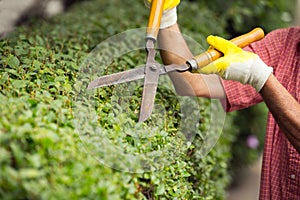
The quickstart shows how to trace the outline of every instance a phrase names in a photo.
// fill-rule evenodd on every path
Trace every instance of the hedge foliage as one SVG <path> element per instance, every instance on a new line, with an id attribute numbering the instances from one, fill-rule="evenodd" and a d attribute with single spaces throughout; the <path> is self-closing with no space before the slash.
<path id="1" fill-rule="evenodd" d="M 80 3 L 67 12 L 47 21 L 40 19 L 32 21 L 31 26 L 21 27 L 8 38 L 0 42 L 1 69 L 0 84 L 1 89 L 0 150 L 0 199 L 220 199 L 224 198 L 226 186 L 230 179 L 227 173 L 227 167 L 230 156 L 230 145 L 233 137 L 223 137 L 207 156 L 203 156 L 203 147 L 208 138 L 218 138 L 221 130 L 214 130 L 210 117 L 211 101 L 204 99 L 189 99 L 177 97 L 166 77 L 162 79 L 156 98 L 156 105 L 163 108 L 164 114 L 160 116 L 160 110 L 154 110 L 153 118 L 143 124 L 137 123 L 137 110 L 140 104 L 141 86 L 126 98 L 125 94 L 127 85 L 114 86 L 96 90 L 84 96 L 86 83 L 100 74 L 85 74 L 86 69 L 81 67 L 88 59 L 91 51 L 100 47 L 96 45 L 114 35 L 128 29 L 142 28 L 145 24 L 148 12 L 143 3 L 130 0 L 125 2 L 116 0 L 106 1 L 94 0 Z M 145 55 L 144 50 L 137 50 L 114 60 L 112 66 L 107 73 L 132 68 L 137 64 L 144 63 Z M 164 154 L 144 160 L 143 166 L 136 166 L 125 159 L 126 163 L 120 163 L 122 153 L 136 155 L 151 155 L 151 151 Z M 195 125 L 182 111 L 183 101 L 192 102 L 200 109 L 190 111 L 200 118 Z M 76 123 L 82 107 L 85 113 L 92 107 L 96 112 L 98 119 Z M 214 16 L 204 8 L 203 12 L 195 13 L 199 19 Z M 192 140 L 186 140 L 184 133 L 190 127 L 194 131 Z M 123 106 L 117 106 L 120 101 L 126 101 L 122 105 L 131 106 L 125 111 Z M 194 35 L 192 27 L 187 26 L 185 32 Z M 101 137 L 93 133 L 97 128 L 101 129 Z M 109 55 L 117 54 L 119 50 L 117 46 Z M 211 30 L 222 30 L 221 27 L 211 26 Z M 203 36 L 209 32 L 208 28 L 203 31 Z M 184 2 L 181 9 L 188 9 Z M 121 96 L 115 93 L 122 92 Z M 101 53 L 106 49 L 100 49 Z M 133 134 L 139 134 L 138 138 Z M 89 104 L 92 98 L 93 103 Z M 116 148 L 121 150 L 116 152 Z"/>
<path id="2" fill-rule="evenodd" d="M 216 14 L 221 20 L 226 21 L 226 29 L 230 34 L 235 35 L 239 35 L 242 33 L 247 32 L 249 28 L 253 28 L 259 26 L 267 32 L 269 32 L 274 29 L 285 27 L 290 25 L 294 18 L 296 10 L 295 9 L 296 0 L 291 0 L 288 2 L 284 0 L 229 0 L 225 2 L 221 0 L 208 1 L 198 0 L 194 0 L 195 2 L 204 4 L 206 6 Z"/>
<path id="3" fill-rule="evenodd" d="M 122 45 L 135 47 L 134 43 L 143 44 L 143 38 L 140 34 L 146 24 L 148 12 L 142 1 L 98 0 L 82 1 L 68 11 L 50 20 L 36 19 L 28 26 L 18 28 L 9 38 L 0 41 L 0 114 L 0 199 L 225 199 L 225 187 L 229 184 L 228 165 L 231 157 L 230 150 L 236 131 L 231 134 L 223 134 L 213 149 L 206 155 L 210 147 L 205 148 L 207 143 L 214 143 L 220 132 L 216 119 L 211 116 L 220 109 L 214 105 L 214 101 L 204 99 L 177 97 L 167 77 L 161 78 L 155 102 L 156 106 L 151 119 L 142 124 L 136 122 L 141 96 L 141 85 L 127 84 L 107 87 L 87 92 L 85 88 L 87 83 L 101 74 L 120 71 L 140 65 L 145 62 L 145 53 L 143 49 L 124 53 L 121 57 L 108 60 L 111 67 L 105 68 L 96 65 L 102 62 L 96 59 L 117 55 L 122 51 Z M 191 37 L 191 46 L 197 42 L 195 53 L 199 53 L 207 46 L 205 39 L 208 34 L 229 35 L 226 31 L 227 23 L 215 13 L 202 4 L 183 2 L 180 7 L 179 18 L 183 33 Z M 121 41 L 105 47 L 98 44 L 115 35 L 129 29 L 136 30 L 135 34 L 127 36 L 136 39 L 132 44 Z M 227 133 L 232 123 L 232 118 L 228 117 L 223 132 Z M 134 155 L 131 160 L 125 155 Z"/>

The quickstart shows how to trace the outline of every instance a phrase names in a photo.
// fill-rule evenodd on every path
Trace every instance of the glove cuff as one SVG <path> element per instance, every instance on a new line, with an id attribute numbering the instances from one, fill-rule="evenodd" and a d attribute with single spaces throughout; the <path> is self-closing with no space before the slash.
<path id="1" fill-rule="evenodd" d="M 248 80 L 249 81 L 248 83 L 252 85 L 256 90 L 257 92 L 261 92 L 260 91 L 273 71 L 273 68 L 266 65 L 261 59 L 257 59 L 257 62 L 255 62 L 251 69 L 250 76 Z"/>
<path id="2" fill-rule="evenodd" d="M 234 80 L 240 82 L 244 84 L 249 84 L 253 86 L 256 90 L 258 92 L 261 90 L 270 75 L 273 71 L 273 68 L 268 66 L 267 66 L 256 54 L 254 58 L 244 62 L 245 63 L 239 63 L 241 62 L 234 63 L 225 70 L 224 75 L 222 75 L 223 78 L 227 80 Z"/>
<path id="3" fill-rule="evenodd" d="M 176 6 L 170 9 L 164 10 L 162 16 L 161 20 L 160 29 L 163 29 L 175 24 L 177 21 L 177 8 Z"/>

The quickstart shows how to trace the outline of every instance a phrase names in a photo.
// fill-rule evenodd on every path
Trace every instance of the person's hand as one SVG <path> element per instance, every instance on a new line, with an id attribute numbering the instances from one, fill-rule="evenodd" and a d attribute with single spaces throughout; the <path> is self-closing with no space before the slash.
<path id="1" fill-rule="evenodd" d="M 236 45 L 229 41 L 217 36 L 208 36 L 207 41 L 212 47 L 218 50 L 224 54 L 224 56 L 211 63 L 204 67 L 198 70 L 198 72 L 206 74 L 217 74 L 223 78 L 227 80 L 232 80 L 240 82 L 244 84 L 250 84 L 259 92 L 272 72 L 273 72 L 273 68 L 268 66 L 260 59 L 258 55 L 250 52 L 247 52 L 236 46 Z"/>
<path id="2" fill-rule="evenodd" d="M 164 3 L 163 12 L 161 20 L 160 29 L 163 29 L 175 24 L 177 21 L 177 10 L 176 8 L 177 6 L 180 2 L 180 0 L 165 0 Z M 150 5 L 151 5 L 152 0 L 146 0 L 146 3 Z"/>

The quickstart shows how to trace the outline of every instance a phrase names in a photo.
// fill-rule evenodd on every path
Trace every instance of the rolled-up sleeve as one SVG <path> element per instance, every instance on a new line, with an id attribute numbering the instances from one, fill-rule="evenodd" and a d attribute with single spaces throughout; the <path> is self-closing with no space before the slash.
<path id="1" fill-rule="evenodd" d="M 257 93 L 255 89 L 252 86 L 248 85 L 244 85 L 238 82 L 222 80 L 222 82 L 226 96 L 226 98 L 222 100 L 221 100 L 223 107 L 226 112 L 229 112 L 246 108 L 261 102 L 263 100 L 259 93 Z"/>

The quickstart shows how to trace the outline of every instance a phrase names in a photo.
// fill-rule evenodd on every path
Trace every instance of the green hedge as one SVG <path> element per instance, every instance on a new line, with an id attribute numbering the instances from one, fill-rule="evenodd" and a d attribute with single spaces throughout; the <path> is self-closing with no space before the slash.
<path id="1" fill-rule="evenodd" d="M 137 131 L 135 110 L 139 107 L 141 88 L 137 89 L 134 97 L 130 100 L 132 106 L 128 112 L 131 117 L 122 112 L 117 114 L 113 98 L 116 89 L 112 87 L 97 90 L 93 97 L 100 118 L 95 125 L 106 131 L 109 141 L 129 152 L 135 153 L 148 152 L 159 149 L 167 149 L 166 157 L 168 165 L 155 165 L 155 161 L 152 162 L 154 169 L 146 170 L 136 173 L 125 172 L 98 160 L 93 153 L 94 148 L 99 148 L 98 141 L 90 140 L 87 147 L 76 127 L 76 107 L 81 102 L 74 97 L 80 97 L 77 92 L 84 89 L 79 78 L 82 72 L 80 67 L 97 44 L 114 35 L 128 29 L 143 27 L 146 22 L 148 12 L 142 2 L 131 1 L 121 2 L 115 0 L 106 2 L 98 0 L 80 3 L 67 12 L 47 21 L 33 19 L 30 26 L 18 28 L 9 38 L 1 41 L 0 46 L 1 66 L 0 85 L 1 89 L 0 150 L 1 154 L 0 193 L 1 199 L 108 199 L 193 199 L 222 199 L 225 194 L 225 188 L 229 181 L 227 166 L 230 156 L 229 151 L 231 138 L 223 138 L 207 156 L 203 157 L 198 151 L 205 143 L 203 137 L 208 130 L 210 124 L 209 101 L 204 99 L 192 100 L 201 108 L 196 111 L 201 121 L 192 143 L 188 143 L 185 139 L 181 139 L 179 131 L 181 115 L 179 100 L 172 89 L 160 86 L 155 103 L 161 105 L 167 110 L 166 116 L 158 116 L 157 119 L 167 119 L 158 125 L 154 119 L 142 125 L 144 131 L 151 129 L 153 135 L 144 141 L 129 134 L 124 134 L 124 130 L 133 132 Z M 134 67 L 136 63 L 144 63 L 145 54 L 140 50 L 115 61 L 115 70 L 125 70 L 124 66 Z M 101 146 L 106 158 L 119 158 L 114 153 L 109 154 L 110 147 Z M 211 17 L 212 13 L 206 11 L 195 15 L 200 18 Z M 93 130 L 94 124 L 86 123 L 83 130 Z M 185 29 L 184 32 L 193 34 L 192 29 Z M 188 9 L 183 2 L 182 10 Z M 219 130 L 208 134 L 219 134 Z"/>
<path id="2" fill-rule="evenodd" d="M 234 135 L 226 134 L 207 155 L 203 155 L 208 138 L 219 138 L 220 130 L 214 129 L 214 123 L 223 123 L 210 118 L 214 108 L 213 102 L 206 99 L 179 98 L 171 87 L 166 86 L 170 84 L 166 76 L 160 84 L 156 99 L 156 105 L 161 106 L 164 112 L 162 116 L 159 109 L 154 111 L 154 117 L 143 124 L 136 124 L 141 94 L 141 87 L 137 87 L 127 98 L 122 99 L 128 85 L 107 87 L 86 94 L 85 84 L 99 74 L 90 74 L 86 73 L 89 54 L 99 43 L 116 34 L 129 29 L 141 28 L 146 25 L 148 12 L 142 1 L 95 0 L 81 2 L 65 13 L 47 21 L 34 19 L 31 26 L 18 28 L 9 38 L 0 41 L 0 97 L 1 101 L 0 108 L 1 115 L 0 126 L 0 199 L 224 199 L 226 187 L 231 180 L 227 172 L 228 164 L 231 157 L 230 150 Z M 182 2 L 179 15 L 186 15 L 186 18 L 181 17 L 182 31 L 196 40 L 205 47 L 205 37 L 211 33 L 225 34 L 225 23 L 210 11 L 193 3 L 190 9 L 187 2 Z M 121 153 L 129 153 L 134 155 L 159 151 L 165 154 L 153 158 L 152 162 L 143 165 L 142 171 L 138 171 L 142 166 L 131 166 L 130 162 L 123 166 L 122 160 L 111 145 L 121 148 Z M 144 62 L 145 54 L 143 50 L 127 53 L 120 58 L 114 60 L 112 66 L 107 72 L 122 71 Z M 83 124 L 76 123 L 82 107 L 85 113 L 93 108 L 99 117 Z M 182 111 L 183 102 L 193 102 L 197 109 L 185 112 L 199 118 L 196 125 Z M 186 131 L 194 136 L 190 141 L 182 137 Z M 199 21 L 205 22 L 210 18 L 210 22 L 202 26 L 197 26 Z M 101 130 L 100 138 L 93 134 L 97 128 Z M 117 54 L 119 49 L 117 45 L 113 50 L 109 55 Z M 227 118 L 225 132 L 232 122 Z M 126 101 L 121 106 L 117 106 L 120 101 Z M 133 135 L 138 131 L 139 137 Z M 106 49 L 99 49 L 100 53 Z M 162 163 L 156 162 L 159 158 Z M 102 136 L 108 140 L 102 140 Z M 133 168 L 129 170 L 128 165 Z M 121 96 L 116 93 L 121 92 Z"/>
<path id="3" fill-rule="evenodd" d="M 267 32 L 269 32 L 274 29 L 285 27 L 290 25 L 293 20 L 295 16 L 295 9 L 296 1 L 294 0 L 287 1 L 283 0 L 229 0 L 225 2 L 221 0 L 208 1 L 198 0 L 190 0 L 198 3 L 196 4 L 201 4 L 211 10 L 219 17 L 220 21 L 225 22 L 226 26 L 226 30 L 233 35 L 240 35 L 249 30 L 249 28 L 253 28 L 258 26 L 262 28 Z"/>

